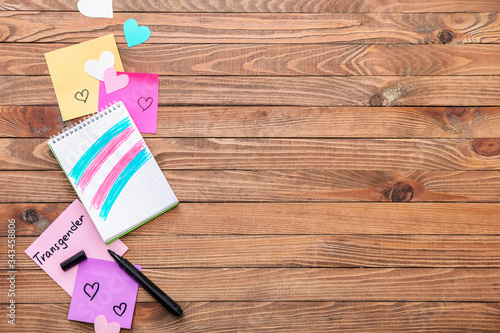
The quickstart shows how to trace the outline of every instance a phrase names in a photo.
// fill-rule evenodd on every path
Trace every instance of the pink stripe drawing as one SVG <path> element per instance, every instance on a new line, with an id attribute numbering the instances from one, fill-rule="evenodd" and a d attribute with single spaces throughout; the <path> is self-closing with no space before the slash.
<path id="1" fill-rule="evenodd" d="M 141 150 L 145 149 L 145 145 L 144 141 L 140 140 L 123 156 L 113 168 L 107 176 L 93 197 L 91 203 L 91 209 L 100 209 L 110 190 L 113 185 L 119 176 L 125 168 L 134 158 Z"/>
<path id="2" fill-rule="evenodd" d="M 110 156 L 116 151 L 121 144 L 127 140 L 134 131 L 133 127 L 129 127 L 121 132 L 108 143 L 98 154 L 92 161 L 83 174 L 80 180 L 77 185 L 77 187 L 81 188 L 83 192 L 101 167 L 108 158 Z"/>

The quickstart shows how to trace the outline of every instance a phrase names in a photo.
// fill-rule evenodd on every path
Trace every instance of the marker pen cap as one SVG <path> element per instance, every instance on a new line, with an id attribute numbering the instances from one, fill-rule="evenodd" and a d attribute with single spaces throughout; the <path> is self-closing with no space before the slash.
<path id="1" fill-rule="evenodd" d="M 69 269 L 87 259 L 87 257 L 83 249 L 77 253 L 69 258 L 60 263 L 61 268 L 65 271 L 69 270 Z"/>

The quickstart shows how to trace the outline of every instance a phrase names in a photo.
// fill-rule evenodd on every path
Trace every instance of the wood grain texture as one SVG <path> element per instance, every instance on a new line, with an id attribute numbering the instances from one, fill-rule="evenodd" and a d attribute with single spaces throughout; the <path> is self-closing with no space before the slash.
<path id="1" fill-rule="evenodd" d="M 399 138 L 498 138 L 498 129 L 500 125 L 500 107 L 391 107 L 387 108 L 373 107 L 218 107 L 163 107 L 159 108 L 157 134 L 144 134 L 145 137 L 300 137 Z M 37 137 L 46 138 L 55 135 L 79 120 L 63 122 L 57 106 L 0 106 L 0 137 Z"/>
<path id="2" fill-rule="evenodd" d="M 495 106 L 500 104 L 500 76 L 414 76 L 410 77 L 390 76 L 326 77 L 292 77 L 226 76 L 222 77 L 198 76 L 161 76 L 159 87 L 159 105 L 243 106 L 241 105 L 257 106 L 371 106 Z M 4 76 L 0 82 L 0 91 L 14 91 L 18 93 L 0 95 L 0 105 L 14 106 L 21 105 L 56 105 L 57 101 L 50 77 L 46 76 Z"/>
<path id="3" fill-rule="evenodd" d="M 342 235 L 338 236 L 308 235 L 227 235 L 205 236 L 160 235 L 138 236 L 134 234 L 121 238 L 130 249 L 127 258 L 134 263 L 140 262 L 143 268 L 159 269 L 164 268 L 298 268 L 378 267 L 465 268 L 496 268 L 500 266 L 500 236 L 402 235 Z M 21 255 L 16 260 L 16 269 L 21 270 L 38 268 L 35 262 L 25 255 Z M 35 241 L 37 237 L 18 237 L 16 247 L 23 250 Z M 7 263 L 7 247 L 0 252 L 0 259 Z M 68 248 L 66 257 L 70 257 L 75 251 Z M 48 247 L 40 252 L 50 251 Z M 152 252 L 155 256 L 147 256 Z"/>
<path id="4" fill-rule="evenodd" d="M 496 331 L 500 325 L 499 315 L 500 307 L 498 303 L 431 302 L 427 303 L 419 302 L 184 302 L 180 304 L 184 311 L 184 317 L 179 319 L 171 315 L 157 303 L 136 303 L 132 332 L 170 331 L 203 333 L 208 332 L 293 332 L 320 331 L 365 332 L 369 331 L 398 332 L 418 332 L 427 331 L 451 333 L 462 332 L 470 332 L 472 322 L 476 331 Z M 87 333 L 93 329 L 91 324 L 66 320 L 69 303 L 39 305 L 35 304 L 19 304 L 19 321 L 24 324 L 15 327 L 11 332 L 32 332 L 29 327 L 36 327 L 41 331 L 69 331 L 79 333 Z M 47 317 L 47 313 L 54 314 Z"/>
<path id="5" fill-rule="evenodd" d="M 259 43 L 310 43 L 397 44 L 462 43 L 498 43 L 500 39 L 497 34 L 500 21 L 496 12 L 487 13 L 442 13 L 410 14 L 400 13 L 380 14 L 376 13 L 360 14 L 237 14 L 230 13 L 218 14 L 208 14 L 134 13 L 134 18 L 143 25 L 150 27 L 153 36 L 145 43 Z M 57 12 L 34 12 L 4 11 L 0 14 L 0 41 L 7 42 L 77 43 L 90 39 L 113 33 L 118 43 L 125 43 L 122 25 L 131 16 L 127 13 L 114 13 L 113 19 L 103 19 L 86 17 L 77 12 L 70 12 L 62 16 Z"/>
<path id="6" fill-rule="evenodd" d="M 13 332 L 91 332 L 94 325 L 67 320 L 70 297 L 23 252 L 77 196 L 47 147 L 47 139 L 79 120 L 62 121 L 43 53 L 113 33 L 126 71 L 160 74 L 158 133 L 144 136 L 181 204 L 122 238 L 130 248 L 126 256 L 183 307 L 184 315 L 175 319 L 140 287 L 132 332 L 472 332 L 499 332 L 500 217 L 500 1 L 496 0 L 307 0 L 202 0 L 114 1 L 114 19 L 89 18 L 76 11 L 76 0 L 4 0 L 0 5 L 0 222 L 0 240 L 6 240 L 9 219 L 16 223 L 16 325 Z M 130 17 L 151 28 L 152 36 L 145 44 L 127 48 L 121 25 Z M 7 270 L 0 270 L 0 290 L 8 290 Z M 0 262 L 7 262 L 7 247 L 0 247 Z M 11 300 L 7 293 L 0 293 L 1 308 Z"/>
<path id="7" fill-rule="evenodd" d="M 152 223 L 148 223 L 135 230 L 131 236 L 216 235 L 332 235 L 336 234 L 351 235 L 369 234 L 376 235 L 400 235 L 423 234 L 446 235 L 498 235 L 498 221 L 491 217 L 500 215 L 500 203 L 398 203 L 327 203 L 183 203 L 168 213 L 158 216 Z M 38 236 L 66 209 L 69 203 L 19 203 L 17 204 L 0 204 L 0 221 L 16 220 L 16 236 Z M 7 235 L 7 223 L 0 223 L 0 235 Z"/>
<path id="8" fill-rule="evenodd" d="M 247 0 L 243 1 L 227 0 L 209 2 L 202 0 L 162 0 L 151 2 L 135 2 L 130 0 L 113 3 L 114 12 L 136 12 L 219 12 L 226 13 L 233 12 L 238 13 L 245 12 L 250 13 L 254 12 L 297 13 L 360 13 L 383 12 L 476 12 L 481 11 L 500 12 L 500 4 L 495 0 L 478 0 L 474 1 L 454 0 L 423 0 L 416 2 L 404 0 L 394 0 L 389 2 L 384 0 L 363 1 L 353 0 L 342 1 L 328 0 L 312 0 L 305 2 L 299 2 L 292 0 Z M 40 10 L 77 11 L 74 3 L 61 0 L 28 0 L 24 1 L 16 0 L 6 0 L 0 4 L 0 10 Z"/>
<path id="9" fill-rule="evenodd" d="M 471 302 L 497 302 L 499 297 L 498 283 L 499 269 L 480 268 L 468 269 L 446 268 L 268 268 L 185 268 L 181 269 L 143 269 L 144 273 L 173 299 L 179 302 L 204 301 L 222 302 L 227 301 L 354 301 Z M 19 271 L 16 277 L 16 287 L 20 292 L 16 296 L 16 303 L 67 303 L 71 298 L 41 269 Z M 155 301 L 143 288 L 139 288 L 137 300 L 142 303 Z M 5 291 L 8 283 L 5 271 L 0 271 L 0 287 Z M 0 303 L 8 302 L 7 293 L 0 294 Z"/>
<path id="10" fill-rule="evenodd" d="M 130 72 L 153 73 L 164 75 L 275 75 L 279 76 L 286 75 L 302 76 L 311 75 L 336 75 L 349 76 L 372 75 L 401 75 L 405 76 L 426 75 L 500 75 L 500 45 L 479 45 L 475 44 L 455 45 L 380 45 L 280 44 L 249 45 L 245 44 L 196 44 L 192 45 L 178 44 L 148 44 L 138 48 L 130 48 L 120 43 L 118 47 L 125 70 Z M 4 64 L 0 69 L 0 75 L 48 75 L 49 71 L 44 57 L 44 53 L 66 47 L 68 44 L 24 43 L 0 43 L 0 59 Z"/>
<path id="11" fill-rule="evenodd" d="M 324 171 L 310 171 L 306 170 L 286 171 L 205 170 L 197 171 L 171 170 L 163 173 L 181 202 L 351 202 L 359 201 L 374 202 L 384 201 L 403 202 L 412 201 L 431 202 L 435 201 L 448 202 L 499 202 L 500 192 L 500 171 L 358 171 L 346 170 Z M 53 202 L 71 202 L 76 198 L 76 194 L 62 171 L 5 171 L 0 173 L 0 203 Z"/>
<path id="12" fill-rule="evenodd" d="M 314 139 L 260 139 L 238 138 L 234 139 L 222 138 L 175 138 L 171 139 L 152 137 L 145 140 L 162 170 L 198 170 L 202 169 L 217 170 L 295 170 L 299 169 L 316 170 L 348 169 L 353 170 L 492 170 L 500 170 L 500 139 Z M 49 148 L 46 139 L 7 139 L 0 139 L 0 170 L 60 170 L 60 166 Z"/>

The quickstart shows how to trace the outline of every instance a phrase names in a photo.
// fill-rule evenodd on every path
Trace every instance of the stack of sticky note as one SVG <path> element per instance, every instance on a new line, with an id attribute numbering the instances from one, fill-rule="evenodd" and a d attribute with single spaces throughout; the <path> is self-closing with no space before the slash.
<path id="1" fill-rule="evenodd" d="M 138 284 L 124 272 L 110 256 L 107 250 L 109 249 L 121 255 L 127 251 L 127 246 L 119 240 L 115 241 L 108 245 L 103 242 L 84 206 L 79 200 L 75 200 L 24 252 L 72 297 L 68 318 L 74 320 L 93 323 L 98 315 L 104 315 L 108 322 L 116 322 L 123 328 L 131 328 L 132 319 L 135 306 L 138 288 Z M 78 265 L 70 268 L 65 271 L 61 265 L 65 260 L 83 250 L 87 258 Z"/>
<path id="2" fill-rule="evenodd" d="M 141 133 L 156 133 L 157 123 L 159 83 L 159 76 L 156 74 L 124 72 L 117 46 L 112 34 L 50 52 L 45 54 L 63 120 L 67 120 L 97 112 L 118 101 L 123 101 L 133 120 Z"/>
<path id="3" fill-rule="evenodd" d="M 122 328 L 131 328 L 132 319 L 136 302 L 138 283 L 125 273 L 110 256 L 106 250 L 110 249 L 119 255 L 127 251 L 127 247 L 118 239 L 107 246 L 101 238 L 84 206 L 79 200 L 75 200 L 25 252 L 38 265 L 64 289 L 72 298 L 67 319 L 93 323 L 97 332 L 111 330 L 116 333 Z M 120 57 L 114 36 L 110 34 L 78 44 L 49 52 L 45 56 L 63 120 L 68 120 L 100 111 L 117 102 L 122 101 L 139 131 L 143 133 L 156 133 L 158 108 L 159 78 L 157 74 L 125 72 Z M 99 2 L 88 0 L 79 0 L 77 7 L 84 16 L 109 18 L 113 17 L 112 0 L 104 0 Z M 151 33 L 148 27 L 138 25 L 135 20 L 129 19 L 124 24 L 124 33 L 128 47 L 140 44 L 150 38 Z"/>

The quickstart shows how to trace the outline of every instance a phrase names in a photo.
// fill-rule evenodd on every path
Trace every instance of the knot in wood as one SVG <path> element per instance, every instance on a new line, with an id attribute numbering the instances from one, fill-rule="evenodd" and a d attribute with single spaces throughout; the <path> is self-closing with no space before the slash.
<path id="1" fill-rule="evenodd" d="M 382 106 L 384 103 L 384 97 L 379 94 L 376 94 L 372 96 L 371 97 L 369 101 L 369 102 L 371 106 Z"/>
<path id="2" fill-rule="evenodd" d="M 472 147 L 475 153 L 482 156 L 492 156 L 499 155 L 500 153 L 500 139 L 495 139 L 491 138 L 493 139 L 477 139 L 473 140 L 472 145 Z"/>
<path id="3" fill-rule="evenodd" d="M 466 109 L 465 107 L 446 107 L 446 109 L 445 110 L 448 115 L 453 116 L 459 117 L 463 115 L 465 113 Z"/>
<path id="4" fill-rule="evenodd" d="M 391 197 L 391 201 L 394 202 L 409 202 L 412 198 L 414 193 L 413 189 L 410 185 L 402 183 L 397 183 L 393 188 Z"/>
<path id="5" fill-rule="evenodd" d="M 452 41 L 454 37 L 454 33 L 451 31 L 447 29 L 443 29 L 439 34 L 438 37 L 439 41 L 444 44 L 444 43 L 448 43 Z"/>
<path id="6" fill-rule="evenodd" d="M 34 210 L 32 209 L 28 209 L 23 212 L 23 217 L 22 215 L 23 220 L 29 223 L 33 224 L 39 221 L 39 217 L 38 213 Z"/>

